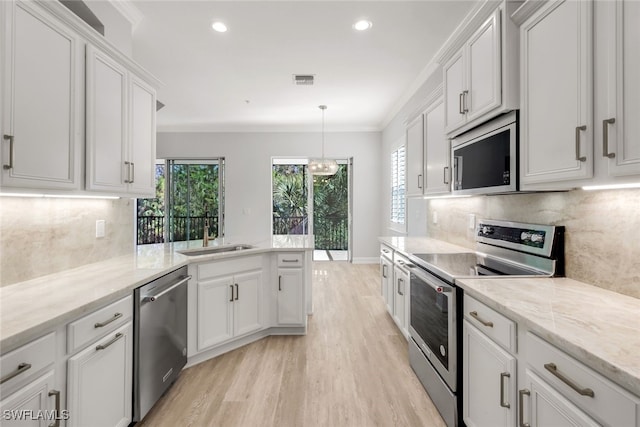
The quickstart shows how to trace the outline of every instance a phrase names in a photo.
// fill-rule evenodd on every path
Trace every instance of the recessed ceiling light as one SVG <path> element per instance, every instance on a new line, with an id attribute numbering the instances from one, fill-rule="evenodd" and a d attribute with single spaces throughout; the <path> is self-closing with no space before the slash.
<path id="1" fill-rule="evenodd" d="M 224 23 L 217 21 L 212 24 L 213 31 L 214 30 L 222 33 L 227 31 L 227 27 Z"/>
<path id="2" fill-rule="evenodd" d="M 358 31 L 364 31 L 370 29 L 372 26 L 372 22 L 367 20 L 360 20 L 353 24 L 353 28 Z"/>

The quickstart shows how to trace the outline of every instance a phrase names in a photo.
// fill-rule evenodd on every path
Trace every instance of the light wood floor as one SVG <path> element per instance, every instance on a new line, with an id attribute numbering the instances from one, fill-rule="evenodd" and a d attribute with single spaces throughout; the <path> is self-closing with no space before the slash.
<path id="1" fill-rule="evenodd" d="M 138 426 L 282 426 L 445 426 L 443 421 L 408 364 L 407 344 L 387 313 L 379 293 L 378 265 L 354 265 L 343 262 L 315 262 L 313 268 L 314 315 L 309 317 L 308 335 L 304 336 L 278 336 L 266 338 L 183 371 L 177 382 Z"/>

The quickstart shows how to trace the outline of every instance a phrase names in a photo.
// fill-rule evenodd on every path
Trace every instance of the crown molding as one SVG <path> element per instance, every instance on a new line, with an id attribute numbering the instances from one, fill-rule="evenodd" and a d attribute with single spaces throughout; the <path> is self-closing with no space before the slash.
<path id="1" fill-rule="evenodd" d="M 109 0 L 110 4 L 112 4 L 114 8 L 130 22 L 132 26 L 132 30 L 134 30 L 140 22 L 144 19 L 144 15 L 137 6 L 135 6 L 131 0 Z"/>

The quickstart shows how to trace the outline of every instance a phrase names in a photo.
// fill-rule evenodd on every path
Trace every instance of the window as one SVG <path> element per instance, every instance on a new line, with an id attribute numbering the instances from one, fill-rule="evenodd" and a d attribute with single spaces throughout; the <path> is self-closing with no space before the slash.
<path id="1" fill-rule="evenodd" d="M 224 158 L 214 159 L 182 160 L 167 160 L 166 164 L 156 165 L 156 197 L 151 199 L 137 199 L 137 245 L 144 244 L 203 239 L 205 225 L 208 225 L 209 236 L 213 238 L 224 235 Z"/>
<path id="2" fill-rule="evenodd" d="M 392 224 L 405 225 L 405 147 L 404 145 L 392 152 L 391 157 L 391 205 L 390 220 Z"/>

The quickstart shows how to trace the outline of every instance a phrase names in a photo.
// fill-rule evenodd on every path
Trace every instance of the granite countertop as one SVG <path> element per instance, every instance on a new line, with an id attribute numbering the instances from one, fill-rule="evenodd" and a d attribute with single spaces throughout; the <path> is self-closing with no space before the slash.
<path id="1" fill-rule="evenodd" d="M 313 237 L 305 236 L 274 236 L 270 239 L 260 240 L 245 238 L 229 238 L 212 240 L 209 246 L 216 246 L 240 244 L 249 244 L 255 247 L 241 251 L 187 257 L 176 251 L 202 247 L 202 241 L 177 242 L 168 244 L 157 244 L 138 246 L 132 253 L 57 273 L 10 285 L 0 288 L 0 351 L 4 353 L 16 348 L 66 323 L 109 303 L 132 293 L 132 290 L 189 263 L 202 262 L 276 251 L 313 251 Z"/>
<path id="2" fill-rule="evenodd" d="M 379 241 L 384 244 L 393 247 L 394 249 L 406 254 L 447 253 L 463 253 L 474 252 L 474 250 L 432 238 L 422 237 L 387 236 L 386 236 L 379 237 Z"/>
<path id="3" fill-rule="evenodd" d="M 466 293 L 507 316 L 574 357 L 640 397 L 640 300 L 566 278 L 474 278 L 455 281 Z"/>

